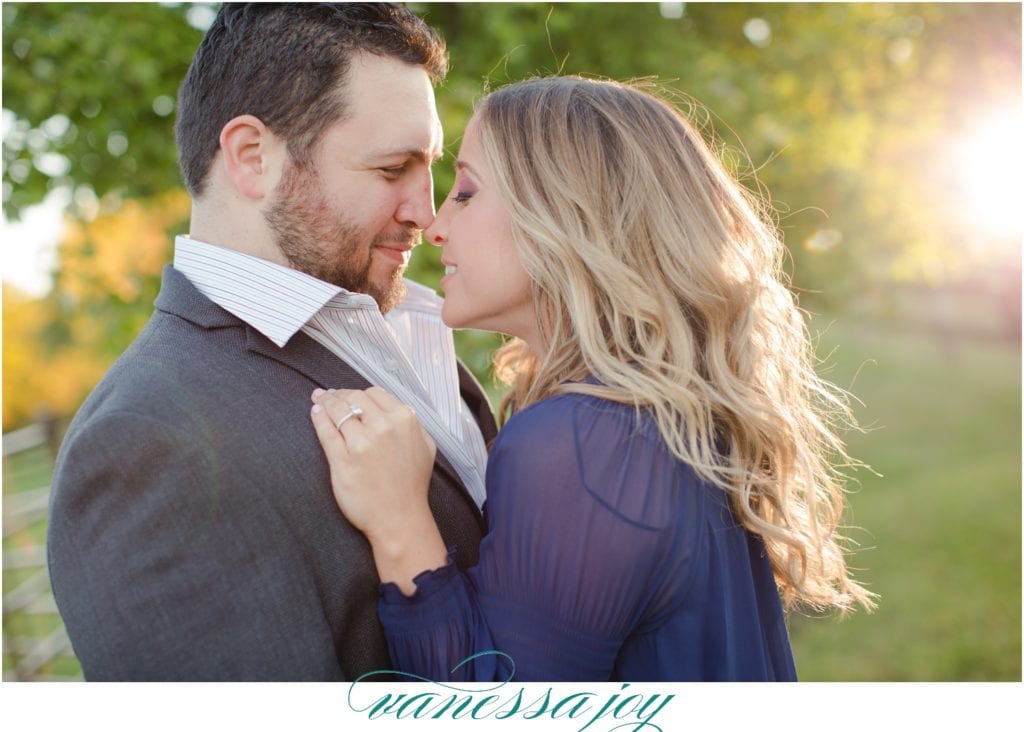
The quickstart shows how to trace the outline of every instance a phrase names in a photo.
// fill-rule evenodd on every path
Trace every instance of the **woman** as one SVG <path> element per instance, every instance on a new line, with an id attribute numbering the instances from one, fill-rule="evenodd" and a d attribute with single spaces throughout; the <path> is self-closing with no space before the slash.
<path id="1" fill-rule="evenodd" d="M 497 355 L 497 366 L 512 382 L 502 409 L 513 413 L 491 450 L 487 474 L 489 527 L 477 566 L 464 575 L 450 563 L 425 498 L 434 451 L 409 409 L 382 390 L 314 393 L 313 421 L 330 462 L 338 505 L 370 541 L 383 585 L 380 615 L 398 669 L 444 681 L 461 661 L 491 648 L 508 655 L 480 655 L 457 668 L 455 679 L 506 679 L 514 664 L 516 680 L 795 680 L 782 603 L 846 609 L 872 605 L 871 594 L 849 578 L 836 532 L 842 509 L 841 485 L 829 461 L 844 454 L 829 415 L 846 415 L 842 399 L 814 374 L 804 322 L 780 276 L 782 245 L 757 203 L 727 172 L 677 110 L 636 87 L 579 78 L 548 78 L 513 84 L 486 96 L 467 128 L 458 158 L 455 188 L 424 235 L 443 249 L 446 324 L 495 330 L 515 337 Z"/>

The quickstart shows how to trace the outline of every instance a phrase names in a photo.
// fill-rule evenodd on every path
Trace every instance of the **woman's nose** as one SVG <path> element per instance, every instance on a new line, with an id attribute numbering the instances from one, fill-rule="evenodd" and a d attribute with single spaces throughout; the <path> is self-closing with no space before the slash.
<path id="1" fill-rule="evenodd" d="M 441 246 L 445 243 L 446 239 L 442 231 L 443 228 L 440 221 L 440 210 L 432 222 L 423 232 L 424 238 L 428 243 Z"/>

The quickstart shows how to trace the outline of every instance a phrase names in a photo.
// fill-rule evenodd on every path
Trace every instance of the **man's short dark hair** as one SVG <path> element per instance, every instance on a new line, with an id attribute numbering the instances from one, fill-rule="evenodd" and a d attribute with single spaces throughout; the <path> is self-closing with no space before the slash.
<path id="1" fill-rule="evenodd" d="M 260 119 L 276 135 L 285 140 L 291 158 L 301 165 L 324 130 L 346 113 L 346 100 L 341 91 L 352 53 L 367 52 L 424 67 L 433 81 L 443 78 L 447 70 L 447 49 L 437 33 L 403 5 L 388 3 L 224 3 L 201 43 L 179 91 L 176 133 L 180 163 L 186 184 L 193 197 L 202 194 L 209 169 L 219 147 L 219 136 L 224 125 L 237 115 L 250 114 Z"/>

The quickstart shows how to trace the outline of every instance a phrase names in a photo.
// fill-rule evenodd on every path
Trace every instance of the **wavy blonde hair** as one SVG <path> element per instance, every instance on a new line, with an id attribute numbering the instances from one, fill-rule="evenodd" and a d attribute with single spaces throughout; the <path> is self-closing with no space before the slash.
<path id="1" fill-rule="evenodd" d="M 572 77 L 553 77 L 514 83 L 486 96 L 475 113 L 483 148 L 511 217 L 516 245 L 532 284 L 544 354 L 532 353 L 521 340 L 512 339 L 496 355 L 497 374 L 512 387 L 501 407 L 504 415 L 556 393 L 585 393 L 650 410 L 668 447 L 702 476 L 729 493 L 734 513 L 745 528 L 763 538 L 786 607 L 798 603 L 815 609 L 873 607 L 873 595 L 849 577 L 838 530 L 844 506 L 843 480 L 835 464 L 850 464 L 836 427 L 852 423 L 845 395 L 816 376 L 810 337 L 781 269 L 784 248 L 763 203 L 731 177 L 700 136 L 675 107 L 634 85 Z M 603 385 L 577 383 L 592 373 Z"/>

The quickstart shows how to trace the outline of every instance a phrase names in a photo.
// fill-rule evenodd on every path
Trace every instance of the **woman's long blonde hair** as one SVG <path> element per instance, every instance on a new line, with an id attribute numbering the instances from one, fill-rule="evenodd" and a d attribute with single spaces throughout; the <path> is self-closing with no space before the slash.
<path id="1" fill-rule="evenodd" d="M 834 465 L 849 462 L 835 427 L 851 419 L 844 394 L 816 376 L 809 335 L 781 269 L 783 246 L 762 202 L 736 182 L 676 108 L 635 86 L 575 77 L 556 77 L 517 82 L 487 95 L 476 112 L 483 148 L 511 217 L 516 244 L 532 286 L 545 353 L 532 354 L 520 340 L 509 341 L 496 356 L 497 371 L 512 387 L 501 408 L 504 414 L 560 392 L 588 393 L 651 411 L 670 450 L 708 480 L 726 490 L 741 525 L 764 539 L 786 607 L 799 603 L 816 609 L 873 606 L 872 594 L 849 577 L 838 531 L 844 504 L 842 477 Z M 577 383 L 592 373 L 604 386 Z"/>

